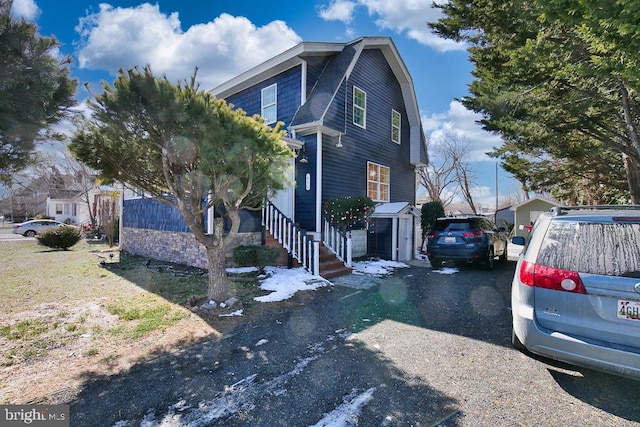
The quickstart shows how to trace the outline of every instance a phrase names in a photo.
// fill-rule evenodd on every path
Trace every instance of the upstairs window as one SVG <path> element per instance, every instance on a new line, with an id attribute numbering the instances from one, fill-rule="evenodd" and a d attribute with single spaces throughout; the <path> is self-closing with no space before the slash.
<path id="1" fill-rule="evenodd" d="M 391 119 L 391 138 L 394 143 L 400 144 L 401 140 L 401 115 L 397 110 L 392 110 Z"/>
<path id="2" fill-rule="evenodd" d="M 271 124 L 277 122 L 277 86 L 278 85 L 274 84 L 265 88 L 261 92 L 261 115 L 265 120 L 265 124 Z"/>
<path id="3" fill-rule="evenodd" d="M 367 162 L 367 196 L 374 201 L 381 202 L 389 202 L 390 184 L 390 168 L 382 165 L 371 162 Z"/>
<path id="4" fill-rule="evenodd" d="M 365 92 L 354 85 L 353 90 L 353 124 L 363 128 L 367 127 L 366 126 L 366 92 Z"/>

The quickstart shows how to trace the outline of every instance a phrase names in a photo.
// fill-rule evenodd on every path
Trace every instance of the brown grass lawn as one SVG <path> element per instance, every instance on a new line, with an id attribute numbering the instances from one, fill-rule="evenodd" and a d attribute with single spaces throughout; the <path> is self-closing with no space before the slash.
<path id="1" fill-rule="evenodd" d="M 35 239 L 0 241 L 0 380 L 0 404 L 49 403 L 48 396 L 61 390 L 77 388 L 81 385 L 82 378 L 91 373 L 110 374 L 126 369 L 159 349 L 169 350 L 175 345 L 209 336 L 217 339 L 235 320 L 203 319 L 186 309 L 186 300 L 193 295 L 206 296 L 206 276 L 199 270 L 153 263 L 145 266 L 146 259 L 126 255 L 103 244 L 88 244 L 83 241 L 67 251 L 54 251 L 38 245 Z M 254 283 L 238 284 L 248 303 L 257 291 Z"/>

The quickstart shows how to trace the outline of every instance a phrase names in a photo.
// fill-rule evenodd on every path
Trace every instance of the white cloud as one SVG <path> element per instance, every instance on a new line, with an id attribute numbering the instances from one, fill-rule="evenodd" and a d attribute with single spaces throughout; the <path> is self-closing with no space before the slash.
<path id="1" fill-rule="evenodd" d="M 452 135 L 469 144 L 470 151 L 469 156 L 469 161 L 473 162 L 494 161 L 496 160 L 486 155 L 486 153 L 501 145 L 501 138 L 486 131 L 484 131 L 478 121 L 482 116 L 467 109 L 458 101 L 451 101 L 447 114 L 437 114 L 423 117 L 422 119 L 425 130 L 431 139 L 436 141 L 441 138 L 446 134 Z"/>
<path id="2" fill-rule="evenodd" d="M 387 0 L 332 0 L 330 4 L 321 6 L 319 10 L 321 19 L 339 21 L 347 25 L 352 22 L 356 7 L 365 7 L 371 17 L 375 17 L 377 26 L 383 29 L 389 29 L 398 33 L 405 33 L 407 37 L 441 52 L 466 50 L 465 45 L 438 36 L 431 31 L 427 24 L 436 21 L 441 17 L 441 11 L 432 6 L 433 0 L 396 0 L 392 2 Z M 354 30 L 348 29 L 348 32 Z"/>
<path id="3" fill-rule="evenodd" d="M 407 37 L 441 52 L 460 50 L 465 50 L 464 44 L 458 43 L 451 40 L 441 38 L 432 32 L 427 24 L 438 20 L 441 16 L 441 11 L 432 6 L 433 0 L 396 0 L 392 2 L 387 0 L 358 0 L 359 4 L 367 8 L 369 15 L 378 17 L 376 23 L 379 27 L 393 30 L 399 33 L 406 33 Z"/>
<path id="4" fill-rule="evenodd" d="M 76 30 L 81 36 L 78 58 L 80 68 L 107 70 L 114 73 L 121 68 L 150 65 L 155 74 L 166 74 L 171 81 L 189 79 L 197 65 L 198 79 L 203 89 L 209 89 L 301 42 L 301 38 L 282 21 L 273 21 L 261 27 L 257 27 L 246 18 L 222 14 L 211 22 L 195 25 L 183 32 L 177 11 L 167 16 L 160 12 L 158 5 L 145 3 L 135 7 L 125 8 L 101 4 L 99 12 L 82 18 Z"/>
<path id="5" fill-rule="evenodd" d="M 346 0 L 334 0 L 328 5 L 322 5 L 319 9 L 319 14 L 321 18 L 328 21 L 333 20 L 339 21 L 349 25 L 353 19 L 353 14 L 354 10 L 357 5 L 355 2 Z"/>
<path id="6" fill-rule="evenodd" d="M 11 15 L 17 18 L 23 18 L 27 21 L 35 21 L 40 15 L 42 11 L 37 5 L 34 0 L 13 0 L 13 3 L 11 7 Z"/>

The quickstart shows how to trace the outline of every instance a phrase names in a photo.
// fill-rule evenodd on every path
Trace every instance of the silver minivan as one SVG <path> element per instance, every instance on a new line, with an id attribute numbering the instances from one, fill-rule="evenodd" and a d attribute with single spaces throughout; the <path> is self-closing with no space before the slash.
<path id="1" fill-rule="evenodd" d="M 592 207 L 557 207 L 539 216 L 532 229 L 525 247 L 518 260 L 512 286 L 512 310 L 513 324 L 512 341 L 515 347 L 540 355 L 572 364 L 599 370 L 640 380 L 640 206 L 596 206 Z M 511 241 L 515 244 L 525 244 L 524 238 L 516 237 Z"/>

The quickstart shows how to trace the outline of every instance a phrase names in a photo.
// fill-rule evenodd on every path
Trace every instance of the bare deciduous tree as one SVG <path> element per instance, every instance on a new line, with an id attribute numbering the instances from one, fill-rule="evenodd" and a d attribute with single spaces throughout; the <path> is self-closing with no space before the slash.
<path id="1" fill-rule="evenodd" d="M 469 144 L 464 139 L 450 133 L 446 133 L 438 140 L 430 138 L 428 146 L 431 162 L 428 166 L 417 169 L 418 182 L 427 190 L 428 197 L 433 201 L 440 202 L 445 208 L 450 205 L 456 196 L 460 194 L 469 205 L 473 213 L 478 213 L 474 202 L 472 193 L 475 182 L 475 172 L 470 168 L 468 159 L 469 151 Z"/>
<path id="2" fill-rule="evenodd" d="M 428 142 L 427 148 L 429 152 L 430 163 L 426 166 L 421 167 L 417 169 L 418 184 L 424 187 L 430 200 L 435 202 L 439 202 L 445 207 L 449 205 L 455 196 L 454 192 L 445 193 L 445 190 L 455 184 L 454 163 L 451 161 L 449 140 L 445 140 L 439 143 L 430 138 Z"/>

